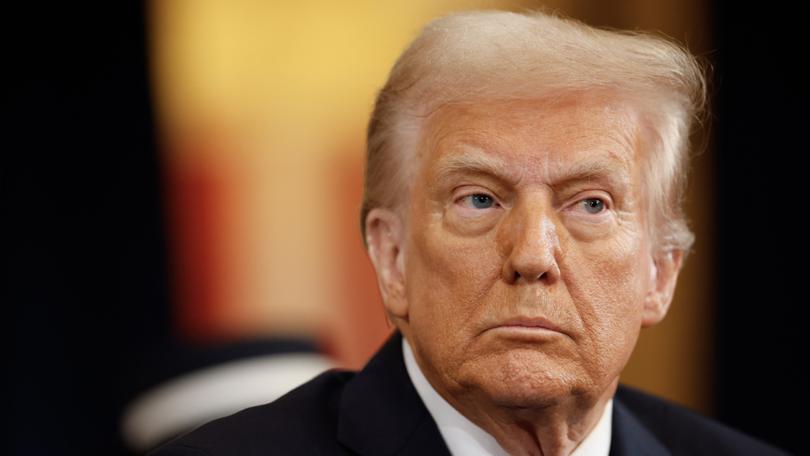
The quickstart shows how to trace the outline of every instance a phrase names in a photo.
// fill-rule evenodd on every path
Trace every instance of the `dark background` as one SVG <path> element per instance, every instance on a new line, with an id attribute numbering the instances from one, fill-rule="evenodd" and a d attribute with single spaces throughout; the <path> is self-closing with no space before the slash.
<path id="1" fill-rule="evenodd" d="M 802 332 L 807 331 L 803 308 L 807 305 L 808 225 L 798 207 L 804 199 L 810 178 L 806 165 L 808 121 L 808 80 L 803 66 L 807 53 L 807 11 L 787 8 L 788 2 L 771 2 L 752 9 L 743 2 L 720 1 L 715 3 L 715 38 L 717 45 L 714 130 L 716 165 L 717 262 L 716 401 L 718 419 L 799 454 L 808 454 L 807 439 L 802 436 L 808 384 L 807 370 L 799 367 L 807 357 Z"/>
<path id="2" fill-rule="evenodd" d="M 144 10 L 139 3 L 112 6 L 66 4 L 13 6 L 4 13 L 3 42 L 7 80 L 3 93 L 4 121 L 1 193 L 2 304 L 12 315 L 5 326 L 11 364 L 5 371 L 8 412 L 3 454 L 124 454 L 118 435 L 118 418 L 122 405 L 155 376 L 154 355 L 178 346 L 170 335 L 165 246 L 161 201 L 161 172 L 149 90 Z M 805 411 L 807 376 L 798 365 L 806 359 L 801 338 L 808 255 L 803 191 L 810 178 L 804 167 L 809 100 L 806 74 L 800 68 L 806 56 L 805 15 L 773 4 L 756 11 L 744 8 L 741 3 L 716 1 L 713 6 L 715 37 L 712 128 L 716 166 L 717 263 L 715 409 L 719 420 L 794 452 L 808 453 L 800 426 L 807 420 L 788 417 Z"/>

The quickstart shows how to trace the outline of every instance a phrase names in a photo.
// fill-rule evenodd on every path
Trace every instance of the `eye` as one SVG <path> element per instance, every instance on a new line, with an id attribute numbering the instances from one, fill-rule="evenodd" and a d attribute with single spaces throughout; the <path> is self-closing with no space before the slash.
<path id="1" fill-rule="evenodd" d="M 461 199 L 463 205 L 471 208 L 480 209 L 487 209 L 492 207 L 496 204 L 493 197 L 482 193 L 467 195 Z"/>
<path id="2" fill-rule="evenodd" d="M 581 200 L 578 204 L 582 205 L 586 212 L 593 214 L 599 214 L 605 210 L 605 203 L 602 199 L 598 198 L 586 198 L 588 199 Z"/>

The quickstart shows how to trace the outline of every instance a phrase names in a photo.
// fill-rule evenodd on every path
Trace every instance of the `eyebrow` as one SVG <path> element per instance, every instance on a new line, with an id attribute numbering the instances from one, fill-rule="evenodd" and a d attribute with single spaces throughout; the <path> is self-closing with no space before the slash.
<path id="1" fill-rule="evenodd" d="M 593 160 L 577 162 L 566 169 L 561 178 L 550 185 L 556 190 L 560 187 L 564 187 L 579 182 L 603 182 L 616 189 L 620 189 L 629 186 L 630 182 L 630 177 L 627 167 L 622 161 L 605 157 L 600 157 Z"/>
<path id="2" fill-rule="evenodd" d="M 459 174 L 480 174 L 493 176 L 497 179 L 513 185 L 517 183 L 519 179 L 509 168 L 507 164 L 502 161 L 480 153 L 468 153 L 463 153 L 446 156 L 440 159 L 435 176 L 436 182 L 441 182 L 452 175 Z"/>
<path id="3" fill-rule="evenodd" d="M 569 166 L 561 174 L 550 186 L 555 190 L 581 182 L 603 182 L 614 188 L 624 188 L 629 184 L 630 178 L 626 166 L 622 161 L 605 156 L 590 160 L 577 162 Z M 441 182 L 445 179 L 456 174 L 477 174 L 488 175 L 511 185 L 515 185 L 519 182 L 520 178 L 506 163 L 499 159 L 475 152 L 467 152 L 444 157 L 440 159 L 435 176 L 437 182 Z"/>

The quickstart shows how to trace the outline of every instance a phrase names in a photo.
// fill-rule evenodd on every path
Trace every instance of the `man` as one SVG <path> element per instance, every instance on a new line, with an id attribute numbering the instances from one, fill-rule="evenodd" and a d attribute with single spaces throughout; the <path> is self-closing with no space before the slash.
<path id="1" fill-rule="evenodd" d="M 275 402 L 211 423 L 163 448 L 158 454 L 441 454 L 470 455 L 779 454 L 778 450 L 686 410 L 617 384 L 642 328 L 656 324 L 666 316 L 680 269 L 693 241 L 681 210 L 691 125 L 702 109 L 706 87 L 700 67 L 687 52 L 668 42 L 648 36 L 604 31 L 540 13 L 471 12 L 448 16 L 430 23 L 399 59 L 379 97 L 369 126 L 365 197 L 361 217 L 362 230 L 388 315 L 398 331 L 360 373 L 328 371 Z"/>

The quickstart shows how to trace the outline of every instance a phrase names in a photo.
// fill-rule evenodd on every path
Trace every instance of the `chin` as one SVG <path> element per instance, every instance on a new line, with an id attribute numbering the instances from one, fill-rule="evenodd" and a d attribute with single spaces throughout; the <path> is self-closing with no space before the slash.
<path id="1" fill-rule="evenodd" d="M 574 397 L 590 390 L 585 373 L 576 368 L 571 367 L 576 365 L 570 360 L 561 360 L 537 351 L 513 351 L 485 357 L 467 365 L 468 369 L 462 369 L 459 383 L 463 388 L 482 394 L 498 405 L 506 407 L 525 407 L 536 408 L 549 406 Z"/>

